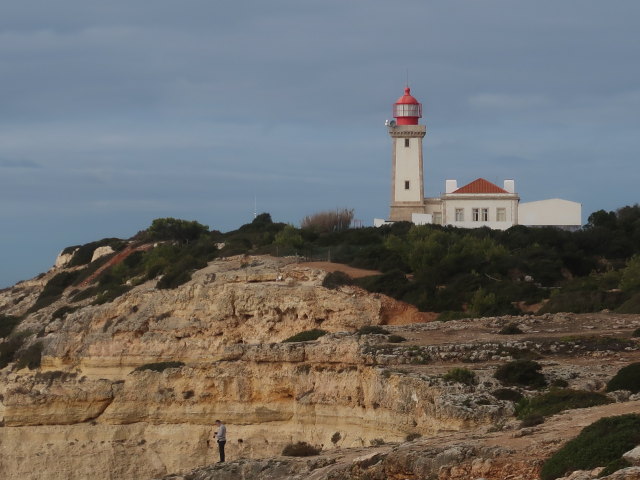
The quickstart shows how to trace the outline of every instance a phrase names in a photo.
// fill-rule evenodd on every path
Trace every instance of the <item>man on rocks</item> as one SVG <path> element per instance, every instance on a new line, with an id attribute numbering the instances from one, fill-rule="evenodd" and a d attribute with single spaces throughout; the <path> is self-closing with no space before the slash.
<path id="1" fill-rule="evenodd" d="M 220 420 L 216 420 L 215 423 L 219 430 L 215 434 L 215 438 L 218 444 L 219 450 L 219 456 L 220 458 L 219 463 L 223 463 L 225 460 L 225 450 L 224 452 L 226 441 L 226 427 Z"/>

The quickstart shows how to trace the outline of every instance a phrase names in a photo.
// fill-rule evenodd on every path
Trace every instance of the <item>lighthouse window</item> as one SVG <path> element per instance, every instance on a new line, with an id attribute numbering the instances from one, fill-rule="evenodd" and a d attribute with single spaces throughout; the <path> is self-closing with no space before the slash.
<path id="1" fill-rule="evenodd" d="M 409 147 L 410 145 L 410 139 L 406 138 L 405 140 L 404 138 L 404 145 L 405 147 Z"/>
<path id="2" fill-rule="evenodd" d="M 405 180 L 404 185 L 405 190 L 409 190 L 410 188 L 410 181 L 406 181 Z"/>
<path id="3" fill-rule="evenodd" d="M 481 211 L 481 220 L 484 221 L 488 221 L 488 208 L 483 208 Z"/>
<path id="4" fill-rule="evenodd" d="M 506 209 L 504 208 L 497 208 L 496 215 L 496 220 L 499 221 L 503 222 L 506 221 Z"/>
<path id="5" fill-rule="evenodd" d="M 463 222 L 464 220 L 464 209 L 460 208 L 456 208 L 455 211 L 455 220 L 458 222 Z"/>
<path id="6" fill-rule="evenodd" d="M 472 211 L 472 220 L 475 221 L 479 221 L 480 217 L 479 210 L 478 208 L 473 208 Z"/>

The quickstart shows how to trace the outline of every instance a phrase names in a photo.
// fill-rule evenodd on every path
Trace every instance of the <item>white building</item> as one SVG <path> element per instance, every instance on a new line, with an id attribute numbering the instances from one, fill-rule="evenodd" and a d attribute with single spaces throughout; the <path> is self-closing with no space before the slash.
<path id="1" fill-rule="evenodd" d="M 505 229 L 518 224 L 533 226 L 555 226 L 574 230 L 581 226 L 581 204 L 566 200 L 556 199 L 522 203 L 515 189 L 515 180 L 504 180 L 503 188 L 481 178 L 459 188 L 456 180 L 446 180 L 444 194 L 439 197 L 429 198 L 424 197 L 424 181 L 422 141 L 426 133 L 426 126 L 418 124 L 422 114 L 422 106 L 411 94 L 410 89 L 406 86 L 404 95 L 393 105 L 393 115 L 396 120 L 386 122 L 392 142 L 392 167 L 390 220 L 374 219 L 375 226 L 395 221 L 411 221 L 416 224 L 428 224 L 451 225 L 466 228 L 475 228 L 485 226 L 495 229 Z"/>

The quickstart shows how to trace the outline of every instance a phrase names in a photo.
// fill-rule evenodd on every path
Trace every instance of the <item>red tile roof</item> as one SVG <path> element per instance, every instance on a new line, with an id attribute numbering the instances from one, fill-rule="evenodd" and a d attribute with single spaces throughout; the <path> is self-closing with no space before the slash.
<path id="1" fill-rule="evenodd" d="M 456 190 L 451 193 L 458 194 L 456 193 L 467 194 L 488 194 L 495 193 L 508 194 L 509 192 L 486 180 L 482 178 L 478 178 L 470 183 Z"/>

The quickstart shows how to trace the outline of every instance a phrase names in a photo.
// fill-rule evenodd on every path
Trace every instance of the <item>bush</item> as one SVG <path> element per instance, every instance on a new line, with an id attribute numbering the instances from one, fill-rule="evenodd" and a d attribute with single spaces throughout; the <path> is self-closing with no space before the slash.
<path id="1" fill-rule="evenodd" d="M 466 385 L 475 385 L 477 382 L 477 378 L 476 374 L 472 371 L 468 369 L 464 368 L 453 368 L 448 371 L 442 378 L 446 381 L 460 383 Z"/>
<path id="2" fill-rule="evenodd" d="M 515 390 L 507 388 L 501 388 L 493 391 L 492 394 L 495 398 L 499 400 L 510 401 L 516 402 L 523 398 L 523 395 L 519 392 Z"/>
<path id="3" fill-rule="evenodd" d="M 523 428 L 530 427 L 544 423 L 544 417 L 541 415 L 535 414 L 531 414 L 526 416 L 525 416 L 522 420 L 520 424 L 520 428 Z"/>
<path id="4" fill-rule="evenodd" d="M 161 362 L 145 364 L 135 368 L 134 371 L 137 372 L 148 370 L 156 372 L 162 372 L 167 369 L 174 368 L 180 368 L 186 365 L 182 362 L 178 361 L 164 361 L 166 362 Z"/>
<path id="5" fill-rule="evenodd" d="M 302 457 L 319 455 L 320 449 L 311 445 L 306 442 L 301 441 L 294 444 L 289 444 L 285 446 L 281 454 L 285 456 Z"/>
<path id="6" fill-rule="evenodd" d="M 610 475 L 619 470 L 625 468 L 633 466 L 627 461 L 623 458 L 619 458 L 608 463 L 599 475 L 599 477 L 604 477 Z"/>
<path id="7" fill-rule="evenodd" d="M 391 333 L 389 331 L 382 327 L 377 325 L 368 325 L 366 326 L 360 327 L 357 332 L 358 335 L 383 334 L 384 335 Z"/>
<path id="8" fill-rule="evenodd" d="M 518 326 L 518 325 L 513 323 L 509 323 L 509 324 L 503 327 L 498 333 L 503 335 L 507 335 L 522 334 L 523 332 Z"/>
<path id="9" fill-rule="evenodd" d="M 188 221 L 169 217 L 155 219 L 147 230 L 146 235 L 149 240 L 168 240 L 177 241 L 183 243 L 188 243 L 195 240 L 209 232 L 209 228 L 195 221 Z"/>
<path id="10" fill-rule="evenodd" d="M 409 433 L 405 438 L 406 441 L 409 442 L 417 439 L 422 437 L 423 436 L 419 433 Z"/>
<path id="11" fill-rule="evenodd" d="M 634 393 L 640 392 L 640 362 L 634 363 L 620 369 L 616 374 L 608 383 L 606 389 L 609 392 L 617 390 L 628 390 Z"/>
<path id="12" fill-rule="evenodd" d="M 318 232 L 338 232 L 348 229 L 354 217 L 354 209 L 337 209 L 334 211 L 326 211 L 307 216 L 301 221 L 301 229 L 309 229 Z"/>
<path id="13" fill-rule="evenodd" d="M 323 280 L 322 286 L 329 289 L 336 289 L 344 285 L 352 285 L 353 281 L 350 276 L 345 273 L 341 271 L 335 271 L 327 274 Z"/>
<path id="14" fill-rule="evenodd" d="M 568 389 L 553 389 L 548 392 L 535 397 L 521 399 L 516 406 L 516 416 L 521 419 L 534 415 L 546 416 L 553 415 L 562 411 L 571 409 L 584 408 L 611 403 L 611 399 L 601 393 Z"/>
<path id="15" fill-rule="evenodd" d="M 336 432 L 332 435 L 331 440 L 331 441 L 334 445 L 338 443 L 341 439 L 342 438 L 340 433 L 338 432 Z"/>
<path id="16" fill-rule="evenodd" d="M 281 343 L 314 341 L 328 333 L 327 331 L 320 329 L 314 329 L 312 330 L 304 331 L 294 335 L 282 341 Z"/>
<path id="17" fill-rule="evenodd" d="M 507 385 L 515 385 L 527 387 L 538 388 L 544 387 L 547 383 L 541 371 L 541 365 L 533 360 L 515 360 L 499 367 L 494 376 L 498 380 Z"/>
<path id="18" fill-rule="evenodd" d="M 64 271 L 57 274 L 48 281 L 43 290 L 34 304 L 29 310 L 29 313 L 34 312 L 44 307 L 49 305 L 59 299 L 66 288 L 72 285 L 74 282 L 82 272 L 82 270 L 77 270 L 75 271 Z"/>
<path id="19" fill-rule="evenodd" d="M 544 463 L 540 474 L 541 480 L 554 480 L 576 470 L 590 470 L 600 466 L 606 466 L 619 460 L 623 454 L 640 444 L 640 414 L 628 414 L 626 415 L 603 418 L 584 428 L 578 436 L 566 444 Z"/>
<path id="20" fill-rule="evenodd" d="M 25 349 L 19 352 L 15 358 L 16 362 L 16 369 L 28 368 L 29 370 L 33 370 L 40 367 L 42 354 L 43 346 L 41 342 L 35 342 L 30 345 Z"/>
<path id="21" fill-rule="evenodd" d="M 23 345 L 30 332 L 19 332 L 8 337 L 4 342 L 0 343 L 0 369 L 6 367 L 9 363 L 13 361 L 16 355 Z"/>
<path id="22" fill-rule="evenodd" d="M 394 335 L 389 335 L 388 339 L 386 340 L 390 343 L 401 343 L 407 340 L 406 339 L 406 338 L 400 335 L 392 334 Z"/>
<path id="23" fill-rule="evenodd" d="M 18 317 L 10 315 L 0 315 L 0 338 L 6 338 L 13 331 L 16 326 L 20 323 L 21 319 Z"/>
<path id="24" fill-rule="evenodd" d="M 640 337 L 640 328 L 637 329 L 633 331 L 631 336 L 635 338 Z"/>
<path id="25" fill-rule="evenodd" d="M 634 294 L 619 307 L 615 310 L 617 313 L 636 314 L 640 313 L 640 292 Z"/>
<path id="26" fill-rule="evenodd" d="M 52 319 L 62 319 L 66 314 L 71 313 L 75 311 L 79 308 L 81 307 L 77 306 L 72 306 L 66 305 L 62 307 L 61 307 L 55 311 L 54 311 L 52 315 Z"/>

